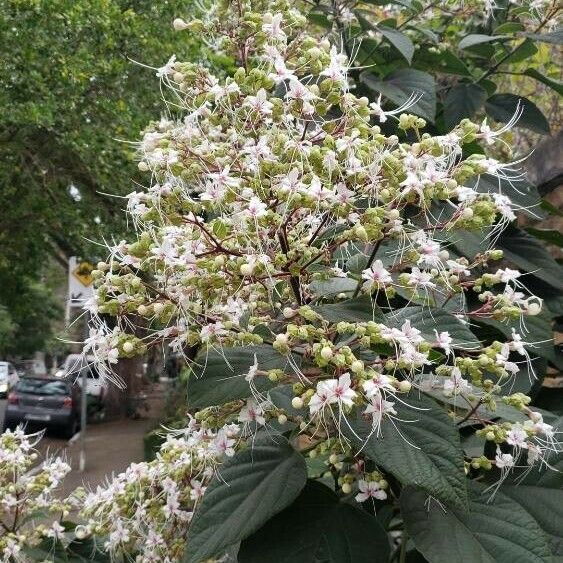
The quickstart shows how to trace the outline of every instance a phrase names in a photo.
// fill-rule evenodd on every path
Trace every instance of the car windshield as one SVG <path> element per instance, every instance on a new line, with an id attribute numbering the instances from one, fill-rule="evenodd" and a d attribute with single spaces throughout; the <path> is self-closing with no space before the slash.
<path id="1" fill-rule="evenodd" d="M 69 391 L 67 383 L 59 381 L 36 379 L 21 379 L 16 386 L 16 390 L 20 392 L 25 393 L 44 395 L 68 395 Z"/>

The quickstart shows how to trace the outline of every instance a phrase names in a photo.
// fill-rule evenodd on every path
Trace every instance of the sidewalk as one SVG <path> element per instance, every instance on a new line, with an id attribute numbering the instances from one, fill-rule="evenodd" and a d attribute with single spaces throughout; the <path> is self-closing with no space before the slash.
<path id="1" fill-rule="evenodd" d="M 125 470 L 130 463 L 144 461 L 143 437 L 147 432 L 158 426 L 162 410 L 164 393 L 164 386 L 160 385 L 148 393 L 150 410 L 137 420 L 126 419 L 110 422 L 104 422 L 88 425 L 86 435 L 86 462 L 85 471 L 80 473 L 79 468 L 80 441 L 72 442 L 65 450 L 66 457 L 72 468 L 71 472 L 64 480 L 59 490 L 61 497 L 68 495 L 79 486 L 83 486 L 88 489 L 94 489 L 105 482 L 107 478 Z"/>

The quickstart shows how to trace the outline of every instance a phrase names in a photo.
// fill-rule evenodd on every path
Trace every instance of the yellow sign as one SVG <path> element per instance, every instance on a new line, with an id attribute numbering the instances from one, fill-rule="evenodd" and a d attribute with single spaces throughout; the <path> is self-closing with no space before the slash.
<path id="1" fill-rule="evenodd" d="M 72 272 L 73 276 L 84 286 L 87 287 L 92 284 L 93 280 L 91 273 L 95 266 L 87 262 L 80 262 L 77 266 Z"/>

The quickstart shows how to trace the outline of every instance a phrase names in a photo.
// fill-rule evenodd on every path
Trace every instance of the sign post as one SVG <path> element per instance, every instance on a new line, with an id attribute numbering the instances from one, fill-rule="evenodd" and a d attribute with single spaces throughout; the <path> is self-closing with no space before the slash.
<path id="1" fill-rule="evenodd" d="M 66 311 L 66 323 L 69 327 L 70 321 L 71 308 L 83 308 L 85 304 L 93 295 L 93 281 L 91 273 L 94 268 L 93 265 L 85 261 L 78 261 L 77 257 L 69 257 L 69 265 L 68 284 L 69 290 Z M 79 440 L 80 438 L 79 471 L 84 472 L 86 464 L 86 436 L 87 414 L 87 386 L 88 382 L 87 373 L 87 369 L 81 369 L 81 410 Z"/>

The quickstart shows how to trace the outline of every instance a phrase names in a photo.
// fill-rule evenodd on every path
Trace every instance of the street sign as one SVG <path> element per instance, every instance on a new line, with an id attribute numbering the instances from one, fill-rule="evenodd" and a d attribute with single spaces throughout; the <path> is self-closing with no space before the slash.
<path id="1" fill-rule="evenodd" d="M 86 261 L 78 261 L 77 257 L 69 257 L 69 264 L 68 287 L 68 306 L 80 308 L 84 306 L 85 302 L 93 296 L 93 281 L 91 273 L 95 266 Z"/>

